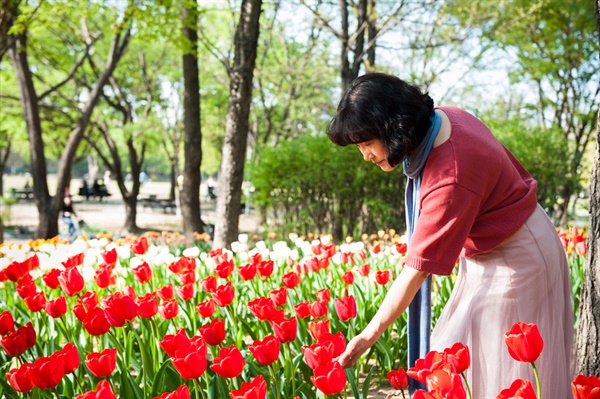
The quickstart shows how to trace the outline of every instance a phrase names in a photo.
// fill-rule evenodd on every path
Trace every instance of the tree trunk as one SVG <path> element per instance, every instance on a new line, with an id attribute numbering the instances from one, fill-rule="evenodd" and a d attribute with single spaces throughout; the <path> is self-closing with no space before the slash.
<path id="1" fill-rule="evenodd" d="M 15 36 L 14 44 L 9 48 L 9 55 L 13 63 L 17 77 L 20 94 L 20 99 L 26 124 L 31 154 L 31 171 L 33 182 L 33 190 L 35 202 L 39 215 L 38 237 L 51 237 L 58 234 L 58 209 L 54 216 L 46 213 L 51 211 L 50 204 L 51 200 L 46 179 L 47 169 L 44 151 L 44 146 L 37 95 L 35 89 L 32 74 L 28 63 L 27 42 L 27 30 Z M 42 220 L 46 220 L 48 224 L 42 224 Z"/>
<path id="2" fill-rule="evenodd" d="M 127 232 L 135 234 L 140 231 L 136 223 L 137 211 L 137 195 L 131 195 L 123 196 L 125 207 L 125 219 L 123 229 Z"/>
<path id="3" fill-rule="evenodd" d="M 202 138 L 200 117 L 201 113 L 200 104 L 200 92 L 199 73 L 197 53 L 197 46 L 198 36 L 197 32 L 198 14 L 197 9 L 184 7 L 182 11 L 183 35 L 189 42 L 191 50 L 183 55 L 184 97 L 184 174 L 181 196 L 181 209 L 184 234 L 188 242 L 192 242 L 194 232 L 203 233 L 200 209 L 200 168 L 202 157 L 202 150 L 201 146 Z"/>
<path id="4" fill-rule="evenodd" d="M 260 28 L 259 20 L 261 12 L 262 0 L 242 0 L 240 18 L 237 26 L 234 40 L 235 52 L 234 64 L 229 73 L 230 81 L 230 92 L 224 143 L 222 151 L 222 162 L 219 177 L 219 195 L 217 201 L 215 235 L 213 243 L 214 247 L 226 247 L 237 240 L 242 191 L 241 187 L 243 182 L 247 140 L 249 127 L 249 112 L 251 103 L 253 79 Z"/>
<path id="5" fill-rule="evenodd" d="M 169 196 L 169 200 L 174 201 L 175 201 L 176 197 L 177 177 L 177 165 L 173 162 L 171 162 L 170 171 L 170 183 Z"/>
<path id="6" fill-rule="evenodd" d="M 589 251 L 587 257 L 579 310 L 579 322 L 577 336 L 577 373 L 589 376 L 593 375 L 600 376 L 600 143 L 600 109 L 599 107 L 597 122 L 596 147 L 591 177 L 590 194 L 590 223 L 588 241 Z M 596 14 L 598 25 L 599 44 L 600 42 L 600 0 L 596 0 Z"/>
<path id="7" fill-rule="evenodd" d="M 50 197 L 46 178 L 47 170 L 37 96 L 33 83 L 32 74 L 27 57 L 27 30 L 15 36 L 15 43 L 9 51 L 17 76 L 21 100 L 29 138 L 31 154 L 31 171 L 33 179 L 33 189 L 36 206 L 39 214 L 39 224 L 35 235 L 39 238 L 50 238 L 58 235 L 58 216 L 64 200 L 64 191 L 70 179 L 70 170 L 77 148 L 90 121 L 92 113 L 100 98 L 104 86 L 107 82 L 129 42 L 130 29 L 124 33 L 117 33 L 113 39 L 104 69 L 90 93 L 86 105 L 68 139 L 58 164 L 56 192 L 54 197 Z"/>

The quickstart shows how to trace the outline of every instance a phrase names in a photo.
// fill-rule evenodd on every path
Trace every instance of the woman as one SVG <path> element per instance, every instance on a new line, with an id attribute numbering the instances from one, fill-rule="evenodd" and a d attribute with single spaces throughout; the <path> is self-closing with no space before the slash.
<path id="1" fill-rule="evenodd" d="M 536 364 L 539 370 L 544 398 L 568 398 L 570 393 L 573 322 L 568 263 L 555 229 L 536 199 L 536 182 L 510 152 L 498 141 L 480 120 L 456 107 L 434 107 L 433 100 L 417 88 L 395 77 L 382 74 L 367 74 L 355 80 L 343 97 L 328 130 L 329 137 L 337 146 L 356 145 L 365 160 L 373 162 L 384 171 L 391 172 L 402 162 L 409 181 L 407 188 L 407 219 L 409 227 L 409 247 L 404 268 L 391 287 L 377 313 L 362 332 L 351 340 L 338 360 L 343 367 L 350 367 L 404 311 L 429 275 L 449 275 L 460 258 L 458 277 L 452 294 L 431 335 L 432 349 L 440 351 L 460 341 L 470 348 L 472 362 L 467 376 L 474 398 L 493 398 L 518 378 L 534 381 L 531 365 L 515 361 L 510 357 L 502 336 L 515 322 L 536 323 L 545 342 L 544 349 Z"/>

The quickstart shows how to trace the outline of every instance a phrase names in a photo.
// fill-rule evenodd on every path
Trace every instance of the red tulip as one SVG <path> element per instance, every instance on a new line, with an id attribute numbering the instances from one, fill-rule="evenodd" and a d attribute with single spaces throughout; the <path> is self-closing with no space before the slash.
<path id="1" fill-rule="evenodd" d="M 259 375 L 250 382 L 243 382 L 239 390 L 232 390 L 230 393 L 230 399 L 266 399 L 267 384 L 262 375 Z"/>
<path id="2" fill-rule="evenodd" d="M 280 342 L 274 335 L 270 335 L 261 340 L 255 340 L 249 347 L 249 349 L 259 364 L 268 366 L 274 362 L 279 358 L 280 350 Z"/>
<path id="3" fill-rule="evenodd" d="M 73 312 L 78 319 L 78 320 L 83 321 L 87 313 L 87 311 L 92 309 L 98 306 L 98 294 L 94 291 L 89 291 L 77 299 L 78 305 L 73 306 Z"/>
<path id="4" fill-rule="evenodd" d="M 417 381 L 424 383 L 426 382 L 426 378 L 433 370 L 444 367 L 451 368 L 451 367 L 445 360 L 443 356 L 439 352 L 435 351 L 430 351 L 425 357 L 424 359 L 417 359 L 414 366 L 408 369 L 407 373 L 409 376 Z"/>
<path id="5" fill-rule="evenodd" d="M 325 365 L 331 362 L 333 358 L 334 345 L 332 341 L 325 341 L 316 343 L 309 346 L 302 346 L 301 349 L 306 363 L 311 369 L 315 369 L 317 367 Z"/>
<path id="6" fill-rule="evenodd" d="M 44 291 L 37 291 L 24 299 L 26 305 L 31 312 L 36 312 L 40 311 L 44 308 L 46 303 L 46 299 Z"/>
<path id="7" fill-rule="evenodd" d="M 510 388 L 504 389 L 497 395 L 496 399 L 537 399 L 537 397 L 533 387 L 530 381 L 525 381 L 521 379 L 517 379 L 511 384 Z"/>
<path id="8" fill-rule="evenodd" d="M 194 271 L 196 268 L 196 259 L 189 257 L 181 257 L 180 259 L 172 263 L 168 268 L 174 273 L 178 275 L 190 271 Z"/>
<path id="9" fill-rule="evenodd" d="M 75 255 L 74 255 L 67 259 L 66 261 L 62 262 L 62 264 L 65 268 L 66 269 L 72 268 L 80 265 L 83 264 L 84 258 L 84 253 L 80 253 Z"/>
<path id="10" fill-rule="evenodd" d="M 329 364 L 317 367 L 314 371 L 314 375 L 311 379 L 312 383 L 321 391 L 326 395 L 335 395 L 341 392 L 345 387 L 347 382 L 346 375 L 338 362 L 330 362 Z"/>
<path id="11" fill-rule="evenodd" d="M 320 336 L 318 342 L 322 344 L 324 343 L 331 342 L 334 348 L 333 351 L 333 357 L 335 358 L 341 355 L 345 351 L 346 347 L 346 340 L 344 336 L 340 330 L 336 334 L 332 334 L 327 332 Z"/>
<path id="12" fill-rule="evenodd" d="M 245 365 L 245 360 L 238 348 L 234 345 L 232 345 L 228 348 L 221 348 L 219 352 L 219 357 L 215 358 L 212 365 L 209 368 L 224 378 L 234 378 L 240 375 Z"/>
<path id="13" fill-rule="evenodd" d="M 600 399 L 600 378 L 596 376 L 585 376 L 578 373 L 572 382 L 571 386 L 574 399 Z"/>
<path id="14" fill-rule="evenodd" d="M 21 326 L 1 338 L 0 343 L 8 356 L 14 357 L 19 356 L 36 343 L 36 334 L 31 322 L 28 322 L 26 326 Z"/>
<path id="15" fill-rule="evenodd" d="M 139 240 L 131 244 L 131 248 L 132 252 L 136 254 L 141 255 L 145 254 L 147 251 L 149 246 L 147 238 L 148 237 L 142 236 Z"/>
<path id="16" fill-rule="evenodd" d="M 234 269 L 234 261 L 232 260 L 226 260 L 217 264 L 215 267 L 215 274 L 224 279 L 228 278 L 230 276 Z"/>
<path id="17" fill-rule="evenodd" d="M 309 332 L 315 341 L 319 341 L 320 338 L 325 335 L 330 333 L 330 319 L 320 321 L 312 322 L 308 323 Z"/>
<path id="18" fill-rule="evenodd" d="M 36 359 L 30 370 L 29 374 L 34 386 L 43 389 L 48 389 L 53 388 L 58 385 L 64 376 L 64 358 L 60 355 L 55 357 L 40 357 Z"/>
<path id="19" fill-rule="evenodd" d="M 307 317 L 310 316 L 310 304 L 308 301 L 304 301 L 294 305 L 294 311 L 297 317 L 301 318 L 302 319 Z"/>
<path id="20" fill-rule="evenodd" d="M 17 369 L 12 369 L 6 374 L 6 378 L 11 387 L 18 392 L 26 393 L 27 392 L 34 388 L 34 385 L 29 374 L 32 365 L 28 363 L 24 363 Z"/>
<path id="21" fill-rule="evenodd" d="M 173 298 L 173 287 L 172 283 L 169 283 L 168 285 L 158 288 L 157 291 L 158 296 L 163 300 L 168 300 Z"/>
<path id="22" fill-rule="evenodd" d="M 217 287 L 213 293 L 211 293 L 212 299 L 214 300 L 215 304 L 221 307 L 225 307 L 233 302 L 234 296 L 235 293 L 231 282 L 227 282 L 225 285 L 221 285 Z"/>
<path id="23" fill-rule="evenodd" d="M 217 285 L 217 281 L 215 276 L 209 276 L 201 280 L 201 284 L 203 291 L 207 292 L 208 293 L 213 293 L 216 291 Z"/>
<path id="24" fill-rule="evenodd" d="M 58 278 L 61 287 L 67 296 L 72 296 L 82 291 L 84 287 L 84 280 L 82 276 L 76 267 L 72 267 L 62 272 Z"/>
<path id="25" fill-rule="evenodd" d="M 139 297 L 135 300 L 137 307 L 137 313 L 140 317 L 145 318 L 150 318 L 154 316 L 158 311 L 158 300 L 155 293 L 153 292 Z"/>
<path id="26" fill-rule="evenodd" d="M 87 367 L 93 375 L 99 378 L 106 377 L 112 374 L 116 366 L 117 354 L 117 348 L 109 348 L 99 352 L 94 352 L 87 355 L 86 358 L 85 363 Z"/>
<path id="27" fill-rule="evenodd" d="M 168 320 L 172 319 L 177 316 L 178 312 L 178 304 L 177 300 L 173 299 L 166 301 L 159 305 L 158 310 L 161 315 L 164 319 Z"/>
<path id="28" fill-rule="evenodd" d="M 122 290 L 123 295 L 128 296 L 135 301 L 137 297 L 137 295 L 134 288 L 131 286 L 127 286 Z"/>
<path id="29" fill-rule="evenodd" d="M 275 305 L 271 299 L 263 297 L 259 297 L 247 303 L 247 305 L 250 311 L 260 320 L 271 321 L 276 311 Z"/>
<path id="30" fill-rule="evenodd" d="M 207 355 L 207 347 L 203 341 L 196 341 L 196 344 L 192 344 L 186 348 L 181 348 L 176 350 L 175 356 L 171 358 L 172 363 L 176 370 L 179 372 L 183 379 L 187 380 L 199 378 L 205 371 L 207 366 L 206 353 Z"/>
<path id="31" fill-rule="evenodd" d="M 362 277 L 369 275 L 370 271 L 370 266 L 369 264 L 365 264 L 358 267 L 358 272 Z"/>
<path id="32" fill-rule="evenodd" d="M 186 332 L 184 328 L 180 328 L 175 334 L 169 334 L 165 335 L 163 339 L 160 343 L 161 348 L 170 356 L 168 357 L 174 357 L 177 350 L 181 348 L 186 348 L 191 345 L 191 341 L 187 336 Z"/>
<path id="33" fill-rule="evenodd" d="M 341 278 L 344 283 L 348 285 L 353 284 L 354 280 L 354 274 L 351 272 L 353 271 L 348 271 L 343 274 L 342 274 Z"/>
<path id="34" fill-rule="evenodd" d="M 408 376 L 405 370 L 401 367 L 397 370 L 392 370 L 387 373 L 388 380 L 393 388 L 397 390 L 405 390 L 408 386 Z"/>
<path id="35" fill-rule="evenodd" d="M 95 307 L 86 313 L 85 317 L 82 321 L 83 326 L 90 335 L 104 335 L 109 331 L 111 326 L 108 321 L 105 313 L 104 309 L 99 307 Z"/>
<path id="36" fill-rule="evenodd" d="M 60 269 L 54 268 L 48 272 L 43 275 L 42 278 L 43 281 L 46 286 L 52 289 L 54 289 L 58 288 L 60 284 L 58 278 L 62 271 Z"/>
<path id="37" fill-rule="evenodd" d="M 287 292 L 285 288 L 281 288 L 274 290 L 270 291 L 269 296 L 270 298 L 273 302 L 276 307 L 284 306 L 287 302 Z"/>
<path id="38" fill-rule="evenodd" d="M 295 317 L 291 317 L 291 318 L 287 320 L 275 321 L 272 322 L 272 327 L 274 331 L 275 335 L 282 343 L 294 341 L 297 335 L 297 321 Z"/>
<path id="39" fill-rule="evenodd" d="M 65 368 L 64 369 L 64 374 L 70 374 L 80 366 L 80 359 L 79 354 L 77 348 L 74 344 L 69 342 L 63 347 L 62 351 L 58 351 L 53 354 L 56 355 L 63 356 Z"/>
<path id="40" fill-rule="evenodd" d="M 331 296 L 330 292 L 328 288 L 321 288 L 323 289 L 319 289 L 316 293 L 317 300 L 321 302 L 329 302 L 331 298 Z"/>
<path id="41" fill-rule="evenodd" d="M 426 378 L 426 383 L 427 389 L 431 392 L 436 392 L 446 397 L 450 397 L 458 399 L 466 399 L 467 395 L 462 382 L 461 377 L 457 374 L 444 369 L 435 369 Z"/>
<path id="42" fill-rule="evenodd" d="M 460 374 L 462 373 L 470 367 L 470 355 L 468 347 L 461 343 L 457 342 L 450 348 L 445 349 L 442 354 L 446 361 L 452 365 L 455 373 Z"/>
<path id="43" fill-rule="evenodd" d="M 104 306 L 106 318 L 111 325 L 117 327 L 122 327 L 129 321 L 133 320 L 137 315 L 137 306 L 131 297 L 120 292 L 118 292 L 101 299 Z"/>
<path id="44" fill-rule="evenodd" d="M 225 340 L 226 335 L 225 332 L 225 328 L 223 319 L 213 319 L 210 324 L 200 327 L 199 330 L 202 336 L 206 341 L 209 345 L 214 346 L 218 345 Z"/>
<path id="45" fill-rule="evenodd" d="M 67 311 L 67 307 L 66 298 L 61 296 L 56 299 L 49 301 L 46 303 L 44 308 L 47 314 L 54 318 L 58 318 L 64 315 Z"/>
<path id="46" fill-rule="evenodd" d="M 191 395 L 189 389 L 186 385 L 182 385 L 174 391 L 172 392 L 166 392 L 161 395 L 152 399 L 190 399 Z"/>
<path id="47" fill-rule="evenodd" d="M 268 278 L 273 272 L 274 268 L 274 264 L 273 260 L 264 260 L 257 264 L 257 271 L 260 277 L 264 279 Z"/>
<path id="48" fill-rule="evenodd" d="M 113 274 L 114 264 L 104 264 L 99 267 L 95 272 L 94 279 L 95 282 L 99 288 L 106 288 L 112 285 L 116 284 L 116 275 Z"/>
<path id="49" fill-rule="evenodd" d="M 518 361 L 527 362 L 533 362 L 538 358 L 542 351 L 543 347 L 543 340 L 539 332 L 537 325 L 533 324 L 526 324 L 522 322 L 518 322 L 513 325 L 510 330 L 505 333 L 505 342 L 507 345 L 510 356 Z"/>
<path id="50" fill-rule="evenodd" d="M 75 399 L 116 399 L 116 397 L 112 391 L 110 384 L 107 380 L 101 380 L 98 384 L 96 391 L 89 391 L 82 395 L 75 396 Z"/>
<path id="51" fill-rule="evenodd" d="M 180 282 L 182 285 L 195 283 L 196 281 L 196 275 L 195 271 L 191 270 L 187 270 L 189 271 L 185 271 L 180 274 L 179 273 L 179 278 Z"/>
<path id="52" fill-rule="evenodd" d="M 15 326 L 13 317 L 11 313 L 7 310 L 6 310 L 1 313 L 0 314 L 0 336 L 6 335 L 7 334 L 13 331 Z"/>
<path id="53" fill-rule="evenodd" d="M 136 267 L 132 268 L 132 270 L 133 274 L 138 281 L 142 284 L 146 283 L 152 279 L 152 271 L 150 267 L 147 262 L 143 262 L 143 263 Z"/>
<path id="54" fill-rule="evenodd" d="M 16 287 L 17 293 L 21 298 L 25 299 L 30 296 L 35 294 L 38 291 L 35 283 L 29 274 L 27 274 L 17 283 Z"/>
<path id="55" fill-rule="evenodd" d="M 388 283 L 390 279 L 390 271 L 388 270 L 379 270 L 375 272 L 375 278 L 377 283 L 381 285 L 384 285 Z"/>
<path id="56" fill-rule="evenodd" d="M 25 264 L 20 262 L 14 261 L 7 266 L 3 269 L 4 275 L 7 279 L 13 282 L 16 282 L 29 273 Z"/>
<path id="57" fill-rule="evenodd" d="M 310 305 L 309 310 L 312 317 L 317 318 L 322 318 L 327 316 L 328 312 L 327 302 L 323 301 L 316 301 L 311 304 Z"/>
<path id="58" fill-rule="evenodd" d="M 214 313 L 215 309 L 214 302 L 211 298 L 208 299 L 197 304 L 196 309 L 201 316 L 207 318 L 212 317 Z"/>
<path id="59" fill-rule="evenodd" d="M 357 315 L 357 307 L 356 302 L 354 297 L 350 295 L 351 296 L 347 296 L 340 298 L 336 298 L 335 304 L 336 312 L 338 316 L 341 321 L 346 321 L 355 318 Z"/>
<path id="60" fill-rule="evenodd" d="M 179 298 L 180 298 L 185 301 L 193 298 L 194 296 L 194 285 L 195 284 L 191 283 L 190 284 L 186 284 L 181 286 L 176 287 L 175 289 Z"/>
<path id="61" fill-rule="evenodd" d="M 102 255 L 104 262 L 108 264 L 115 264 L 118 258 L 118 255 L 116 251 L 116 248 L 111 249 L 111 250 L 103 252 Z"/>
<path id="62" fill-rule="evenodd" d="M 292 271 L 287 273 L 282 276 L 281 280 L 283 285 L 289 289 L 295 288 L 300 282 L 300 275 Z"/>

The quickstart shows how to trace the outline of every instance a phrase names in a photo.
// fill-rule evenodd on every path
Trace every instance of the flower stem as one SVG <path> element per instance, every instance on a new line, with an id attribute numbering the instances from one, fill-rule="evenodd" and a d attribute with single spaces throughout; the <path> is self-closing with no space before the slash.
<path id="1" fill-rule="evenodd" d="M 532 365 L 535 377 L 537 390 L 537 395 L 538 399 L 542 399 L 541 385 L 538 371 L 536 366 L 534 362 L 531 362 L 531 366 Z"/>
<path id="2" fill-rule="evenodd" d="M 470 388 L 470 387 L 467 380 L 465 374 L 463 373 L 465 372 L 461 373 L 461 377 L 462 377 L 467 390 L 467 392 L 469 399 L 472 399 L 472 394 Z"/>
<path id="3" fill-rule="evenodd" d="M 200 395 L 203 399 L 205 399 L 204 391 L 200 386 L 198 382 L 198 379 L 194 379 L 193 381 L 195 392 L 196 390 L 196 399 L 200 399 Z"/>
<path id="4" fill-rule="evenodd" d="M 275 386 L 278 398 L 281 399 L 281 393 L 279 389 L 277 387 L 278 383 L 277 385 L 278 379 L 277 381 L 276 375 L 272 366 L 273 365 L 269 365 L 267 366 L 273 382 L 274 387 Z"/>

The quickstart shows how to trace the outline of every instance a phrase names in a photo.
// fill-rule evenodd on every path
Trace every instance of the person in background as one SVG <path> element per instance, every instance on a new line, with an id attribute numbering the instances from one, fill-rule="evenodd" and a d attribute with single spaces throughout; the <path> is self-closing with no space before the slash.
<path id="1" fill-rule="evenodd" d="M 77 215 L 74 209 L 73 210 L 73 205 L 72 200 L 70 196 L 65 196 L 63 205 L 61 211 L 61 219 L 63 223 L 67 226 L 68 230 L 69 239 L 73 239 L 75 237 L 77 230 L 75 223 L 78 223 L 77 219 Z"/>
<path id="2" fill-rule="evenodd" d="M 406 204 L 409 245 L 404 267 L 390 288 L 380 307 L 363 331 L 351 339 L 344 353 L 337 359 L 343 367 L 351 367 L 359 358 L 407 308 L 429 275 L 451 275 L 459 258 L 458 276 L 452 293 L 431 335 L 431 349 L 440 351 L 460 341 L 470 348 L 472 363 L 466 374 L 474 398 L 494 398 L 517 379 L 535 381 L 531 365 L 511 358 L 504 341 L 504 334 L 517 322 L 536 323 L 545 343 L 537 362 L 544 399 L 569 397 L 572 378 L 572 362 L 573 314 L 568 263 L 556 230 L 537 200 L 537 183 L 524 167 L 494 136 L 483 122 L 459 107 L 435 106 L 432 98 L 417 87 L 390 75 L 372 73 L 357 78 L 343 96 L 327 133 L 332 142 L 340 146 L 355 145 L 367 162 L 372 162 L 386 172 L 394 172 L 401 163 L 407 177 Z"/>

